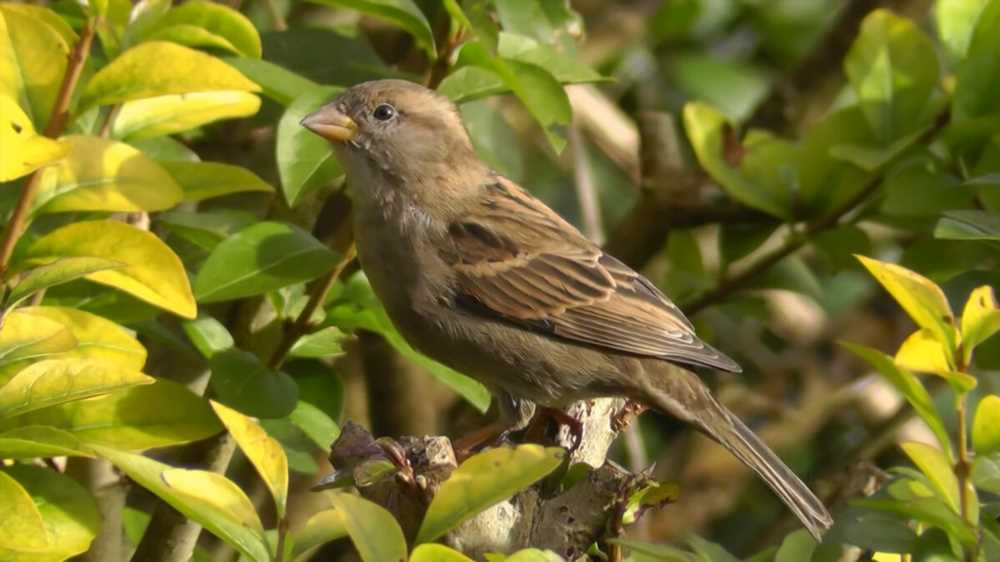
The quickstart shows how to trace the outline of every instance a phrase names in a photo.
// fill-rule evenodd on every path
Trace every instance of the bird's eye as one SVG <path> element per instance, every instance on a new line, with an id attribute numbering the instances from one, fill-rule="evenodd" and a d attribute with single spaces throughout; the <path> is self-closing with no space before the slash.
<path id="1" fill-rule="evenodd" d="M 397 113 L 394 107 L 388 104 L 381 104 L 375 108 L 372 115 L 376 119 L 380 121 L 387 121 L 393 118 Z"/>

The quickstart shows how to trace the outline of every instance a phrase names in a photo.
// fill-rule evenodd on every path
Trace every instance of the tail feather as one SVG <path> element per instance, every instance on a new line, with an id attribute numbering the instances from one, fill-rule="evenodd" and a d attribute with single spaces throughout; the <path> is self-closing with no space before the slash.
<path id="1" fill-rule="evenodd" d="M 712 398 L 708 391 L 694 375 L 683 371 L 672 373 L 672 377 L 660 379 L 661 388 L 645 388 L 645 402 L 659 410 L 695 424 L 702 431 L 719 443 L 760 476 L 798 518 L 809 532 L 819 541 L 833 523 L 833 518 L 823 504 L 799 478 L 739 419 Z M 674 395 L 684 395 L 685 400 L 680 401 L 673 399 Z"/>

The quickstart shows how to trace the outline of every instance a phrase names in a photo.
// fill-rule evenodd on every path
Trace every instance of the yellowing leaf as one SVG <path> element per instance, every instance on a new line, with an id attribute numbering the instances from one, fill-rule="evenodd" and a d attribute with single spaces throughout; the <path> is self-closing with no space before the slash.
<path id="1" fill-rule="evenodd" d="M 949 351 L 954 349 L 956 344 L 954 317 L 949 304 L 941 288 L 928 279 L 903 267 L 861 256 L 857 256 L 860 261 L 885 288 L 909 315 L 919 327 L 929 330 L 936 338 L 948 347 Z"/>
<path id="2" fill-rule="evenodd" d="M 31 426 L 19 427 L 6 432 L 0 433 L 0 459 L 24 459 L 63 456 L 81 456 L 92 457 L 93 455 L 80 440 L 71 433 L 51 427 L 37 426 Z"/>
<path id="3" fill-rule="evenodd" d="M 114 137 L 132 141 L 168 135 L 193 129 L 209 123 L 223 119 L 249 116 L 256 114 L 260 106 L 260 97 L 247 92 L 237 90 L 200 92 L 153 97 L 125 102 L 114 122 L 112 133 Z"/>
<path id="4" fill-rule="evenodd" d="M 121 368 L 111 363 L 95 360 L 69 359 L 46 359 L 33 363 L 16 373 L 12 379 L 0 389 L 0 417 L 10 417 L 49 406 L 99 395 L 141 384 L 151 384 L 155 379 L 140 372 Z"/>
<path id="5" fill-rule="evenodd" d="M 196 308 L 187 275 L 180 260 L 167 245 L 154 235 L 118 221 L 99 220 L 78 222 L 58 229 L 36 241 L 27 249 L 26 258 L 31 260 L 48 261 L 65 257 L 94 257 L 114 260 L 126 265 L 119 269 L 95 272 L 87 275 L 86 279 L 117 288 L 151 304 L 186 318 L 195 318 Z"/>
<path id="6" fill-rule="evenodd" d="M 37 129 L 42 129 L 47 123 L 65 72 L 70 46 L 60 32 L 45 21 L 7 3 L 0 5 L 0 96 L 6 96 L 13 99 L 24 109 Z"/>
<path id="7" fill-rule="evenodd" d="M 210 47 L 227 50 L 237 55 L 260 58 L 262 49 L 260 38 L 252 22 L 238 11 L 226 5 L 204 0 L 190 0 L 169 10 L 151 26 L 142 40 L 155 39 L 167 40 L 195 47 Z"/>
<path id="8" fill-rule="evenodd" d="M 231 90 L 254 92 L 260 91 L 259 86 L 219 59 L 198 51 L 169 42 L 153 41 L 140 44 L 124 52 L 95 74 L 84 89 L 80 103 L 80 108 L 117 103 L 132 100 L 178 94 Z"/>
<path id="9" fill-rule="evenodd" d="M 28 174 L 42 166 L 65 156 L 69 149 L 65 144 L 37 134 L 29 118 L 12 98 L 0 92 L 0 147 L 4 147 L 0 152 L 0 182 L 6 182 Z"/>
<path id="10" fill-rule="evenodd" d="M 185 201 L 195 202 L 232 193 L 243 192 L 273 192 L 274 188 L 248 169 L 238 166 L 212 162 L 192 162 L 172 161 L 163 163 L 164 167 L 182 187 Z"/>
<path id="11" fill-rule="evenodd" d="M 71 149 L 68 156 L 43 171 L 35 207 L 43 212 L 94 211 L 129 212 L 166 210 L 181 202 L 183 191 L 161 165 L 130 145 L 93 136 L 73 135 L 62 139 Z"/>
<path id="12" fill-rule="evenodd" d="M 499 447 L 474 455 L 461 464 L 441 486 L 431 502 L 420 528 L 416 542 L 429 542 L 439 537 L 467 519 L 526 488 L 552 471 L 561 463 L 565 453 L 564 449 L 553 447 L 547 448 L 534 444 L 526 444 L 515 447 Z"/>
<path id="13" fill-rule="evenodd" d="M 903 343 L 897 353 L 895 360 L 896 365 L 903 368 L 919 372 L 935 374 L 948 380 L 964 392 L 974 388 L 977 384 L 977 380 L 972 376 L 957 370 L 952 360 L 951 355 L 945 347 L 929 330 L 921 329 L 910 335 Z"/>
<path id="14" fill-rule="evenodd" d="M 4 515 L 0 522 L 0 548 L 23 551 L 35 551 L 45 549 L 49 544 L 49 538 L 44 526 L 41 514 L 27 491 L 13 478 L 4 472 L 0 470 L 0 509 Z"/>
<path id="15" fill-rule="evenodd" d="M 212 407 L 246 456 L 254 466 L 268 487 L 274 499 L 278 518 L 283 518 L 286 510 L 288 483 L 288 462 L 282 446 L 275 440 L 271 438 L 257 422 L 235 410 L 215 401 L 211 401 Z"/>
<path id="16" fill-rule="evenodd" d="M 472 560 L 460 552 L 441 544 L 430 543 L 428 544 L 421 544 L 414 549 L 409 562 L 473 562 Z"/>
<path id="17" fill-rule="evenodd" d="M 72 349 L 77 343 L 71 332 L 59 322 L 47 319 L 39 319 L 23 313 L 19 308 L 6 315 L 0 330 L 0 365 L 26 360 L 39 358 Z"/>
<path id="18" fill-rule="evenodd" d="M 957 514 L 960 510 L 959 491 L 958 481 L 947 458 L 935 447 L 920 442 L 907 442 L 900 445 L 912 462 L 921 470 L 931 483 L 935 491 Z"/>
<path id="19" fill-rule="evenodd" d="M 1000 450 L 1000 396 L 992 394 L 983 397 L 978 404 L 972 427 L 972 444 L 977 454 L 984 455 Z"/>
<path id="20" fill-rule="evenodd" d="M 988 286 L 983 286 L 976 289 L 970 294 L 963 311 L 961 322 L 962 348 L 966 364 L 970 360 L 974 348 L 1000 330 L 1000 312 L 992 288 Z"/>
<path id="21" fill-rule="evenodd" d="M 392 562 L 403 561 L 407 559 L 406 541 L 400 528 L 393 515 L 379 505 L 358 496 L 341 492 L 327 492 L 328 497 L 339 515 L 342 523 L 350 537 L 363 562 Z"/>
<path id="22" fill-rule="evenodd" d="M 22 307 L 18 312 L 32 317 L 53 320 L 66 327 L 74 337 L 77 343 L 75 348 L 59 354 L 60 359 L 70 357 L 96 359 L 113 363 L 122 368 L 139 371 L 144 367 L 147 354 L 146 350 L 140 342 L 119 325 L 100 316 L 85 311 L 64 307 L 46 306 Z"/>
<path id="23" fill-rule="evenodd" d="M 347 536 L 347 531 L 343 525 L 342 519 L 336 509 L 329 509 L 319 512 L 310 517 L 303 526 L 292 533 L 294 540 L 294 560 L 299 561 L 306 561 L 322 544 Z"/>
<path id="24" fill-rule="evenodd" d="M 98 258 L 64 258 L 32 268 L 22 273 L 8 295 L 8 306 L 13 306 L 40 290 L 49 288 L 84 276 L 97 271 L 116 268 L 122 265 L 115 261 Z"/>
<path id="25" fill-rule="evenodd" d="M 94 449 L 138 483 L 158 496 L 187 517 L 203 526 L 218 537 L 241 552 L 254 562 L 268 562 L 270 558 L 261 523 L 249 499 L 238 486 L 220 474 L 199 470 L 176 469 L 146 457 L 97 445 Z"/>

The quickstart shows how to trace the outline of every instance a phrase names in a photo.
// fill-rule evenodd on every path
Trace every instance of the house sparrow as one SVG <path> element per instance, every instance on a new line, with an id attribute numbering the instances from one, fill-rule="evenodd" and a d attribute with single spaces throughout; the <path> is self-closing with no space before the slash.
<path id="1" fill-rule="evenodd" d="M 446 98 L 421 86 L 400 80 L 379 80 L 356 85 L 301 121 L 303 126 L 331 142 L 353 192 L 356 243 L 362 267 L 396 327 L 411 345 L 425 354 L 484 383 L 495 395 L 503 417 L 511 428 L 525 427 L 535 404 L 560 409 L 575 401 L 605 396 L 623 396 L 693 424 L 759 474 L 818 539 L 833 523 L 821 501 L 738 418 L 715 400 L 704 383 L 686 367 L 704 367 L 739 373 L 738 364 L 699 339 L 685 315 L 647 279 L 606 253 L 527 191 L 490 169 L 477 156 L 456 107 Z"/>

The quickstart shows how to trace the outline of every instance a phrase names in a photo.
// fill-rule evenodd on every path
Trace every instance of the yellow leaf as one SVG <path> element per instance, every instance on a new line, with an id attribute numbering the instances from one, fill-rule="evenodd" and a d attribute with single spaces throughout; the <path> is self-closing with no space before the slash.
<path id="1" fill-rule="evenodd" d="M 327 496 L 339 515 L 342 523 L 350 537 L 363 562 L 401 562 L 407 560 L 407 546 L 402 531 L 392 514 L 377 504 L 355 495 L 341 492 L 327 492 Z"/>
<path id="2" fill-rule="evenodd" d="M 920 442 L 907 442 L 900 445 L 906 454 L 928 479 L 936 492 L 956 513 L 960 512 L 959 490 L 958 481 L 947 458 L 935 447 Z"/>
<path id="3" fill-rule="evenodd" d="M 0 182 L 6 182 L 28 174 L 41 167 L 66 155 L 69 149 L 65 144 L 37 134 L 29 118 L 12 98 L 0 92 L 0 166 Z"/>
<path id="4" fill-rule="evenodd" d="M 212 91 L 162 96 L 130 101 L 123 104 L 115 120 L 112 133 L 114 137 L 132 141 L 173 134 L 196 128 L 209 123 L 223 119 L 250 116 L 256 114 L 260 106 L 260 98 L 253 94 L 236 90 Z"/>
<path id="5" fill-rule="evenodd" d="M 152 383 L 156 380 L 138 371 L 121 368 L 111 363 L 95 360 L 71 359 L 45 359 L 31 364 L 18 372 L 0 390 L 0 417 L 10 417 L 49 406 L 108 393 L 133 386 Z"/>
<path id="6" fill-rule="evenodd" d="M 1000 396 L 990 394 L 983 397 L 978 404 L 972 426 L 972 444 L 977 454 L 987 455 L 1000 449 Z"/>
<path id="7" fill-rule="evenodd" d="M 71 433 L 55 428 L 46 426 L 35 425 L 19 427 L 0 434 L 0 459 L 24 459 L 63 456 L 81 456 L 90 457 L 94 456 L 79 439 Z"/>
<path id="8" fill-rule="evenodd" d="M 84 89 L 80 103 L 81 108 L 118 103 L 132 100 L 178 94 L 231 90 L 258 92 L 261 88 L 235 69 L 216 57 L 173 43 L 158 41 L 153 41 L 140 44 L 124 52 L 95 74 Z"/>
<path id="9" fill-rule="evenodd" d="M 0 521 L 0 548 L 22 551 L 36 551 L 45 549 L 49 544 L 49 538 L 45 528 L 42 516 L 28 492 L 13 478 L 4 472 L 0 471 L 0 512 L 4 513 Z"/>
<path id="10" fill-rule="evenodd" d="M 171 208 L 182 200 L 183 191 L 170 174 L 158 163 L 130 145 L 93 136 L 73 135 L 62 139 L 70 148 L 69 155 L 43 171 L 35 206 L 36 212 L 100 211 L 115 212 L 161 211 Z"/>
<path id="11" fill-rule="evenodd" d="M 10 97 L 23 108 L 38 129 L 44 128 L 49 118 L 65 72 L 70 46 L 60 32 L 40 18 L 35 17 L 11 3 L 2 3 L 0 7 L 0 94 Z"/>
<path id="12" fill-rule="evenodd" d="M 460 552 L 440 544 L 431 543 L 419 545 L 415 548 L 410 558 L 410 562 L 473 562 L 472 560 Z"/>
<path id="13" fill-rule="evenodd" d="M 964 307 L 961 322 L 961 330 L 963 357 L 965 364 L 971 360 L 973 349 L 1000 330 L 1000 309 L 998 309 L 996 299 L 992 288 L 988 286 L 981 286 L 971 293 Z"/>
<path id="14" fill-rule="evenodd" d="M 955 349 L 956 340 L 954 315 L 946 298 L 940 287 L 928 279 L 899 265 L 883 262 L 862 256 L 856 256 L 869 271 L 885 288 L 908 314 L 918 326 L 928 330 L 951 351 Z"/>
<path id="15" fill-rule="evenodd" d="M 260 425 L 249 417 L 216 401 L 211 401 L 212 407 L 240 448 L 256 469 L 268 487 L 274 499 L 278 518 L 284 518 L 286 508 L 288 484 L 288 462 L 282 446 L 268 435 Z"/>
<path id="16" fill-rule="evenodd" d="M 955 367 L 948 352 L 945 347 L 929 330 L 921 329 L 911 334 L 900 347 L 895 357 L 895 362 L 897 366 L 914 371 L 945 376 L 954 371 Z"/>
<path id="17" fill-rule="evenodd" d="M 122 268 L 95 272 L 85 276 L 89 280 L 117 288 L 151 304 L 186 318 L 195 318 L 196 307 L 187 275 L 180 260 L 169 247 L 153 234 L 117 221 L 98 220 L 78 222 L 59 228 L 36 241 L 26 250 L 26 260 L 46 262 L 65 257 L 93 257 L 109 259 L 125 264 Z"/>
<path id="18" fill-rule="evenodd" d="M 109 460 L 131 478 L 192 520 L 202 525 L 208 530 L 241 552 L 254 562 L 268 562 L 270 558 L 261 523 L 250 500 L 237 485 L 221 474 L 200 470 L 176 469 L 149 458 L 102 446 L 94 446 L 95 451 Z"/>
<path id="19" fill-rule="evenodd" d="M 124 369 L 141 370 L 145 364 L 147 352 L 143 345 L 127 331 L 119 325 L 100 316 L 81 310 L 63 307 L 49 306 L 36 306 L 18 309 L 18 313 L 37 318 L 43 318 L 58 322 L 69 330 L 76 340 L 77 344 L 75 348 L 59 354 L 59 358 L 83 358 L 98 359 L 113 363 Z"/>
<path id="20" fill-rule="evenodd" d="M 294 542 L 294 551 L 293 555 L 295 560 L 308 560 L 311 554 L 321 546 L 331 541 L 347 536 L 347 531 L 344 527 L 342 519 L 336 509 L 328 509 L 319 512 L 310 517 L 301 527 L 293 532 Z"/>
<path id="21" fill-rule="evenodd" d="M 0 365 L 39 358 L 75 348 L 77 342 L 67 327 L 57 321 L 24 314 L 21 310 L 17 309 L 7 314 L 0 329 Z"/>
<path id="22" fill-rule="evenodd" d="M 434 540 L 467 519 L 526 488 L 552 471 L 561 463 L 565 453 L 563 449 L 555 447 L 546 448 L 535 444 L 527 444 L 514 447 L 499 447 L 474 455 L 461 464 L 440 487 L 430 504 L 418 533 L 417 543 Z"/>

